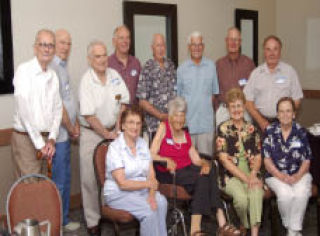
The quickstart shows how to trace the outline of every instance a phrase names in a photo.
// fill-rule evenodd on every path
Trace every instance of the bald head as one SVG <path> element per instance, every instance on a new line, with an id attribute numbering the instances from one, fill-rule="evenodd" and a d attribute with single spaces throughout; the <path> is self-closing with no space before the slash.
<path id="1" fill-rule="evenodd" d="M 56 42 L 56 54 L 61 60 L 66 61 L 68 58 L 70 54 L 72 42 L 71 36 L 68 31 L 67 31 L 64 29 L 60 29 L 55 32 Z"/>
<path id="2" fill-rule="evenodd" d="M 226 43 L 226 48 L 229 55 L 231 55 L 236 56 L 240 54 L 241 38 L 241 34 L 239 30 L 235 27 L 232 27 L 228 29 L 228 31 L 227 35 L 225 39 Z"/>
<path id="3" fill-rule="evenodd" d="M 152 48 L 154 59 L 158 61 L 158 62 L 162 62 L 166 54 L 166 44 L 164 36 L 161 34 L 158 33 L 153 35 L 152 44 L 151 46 Z"/>

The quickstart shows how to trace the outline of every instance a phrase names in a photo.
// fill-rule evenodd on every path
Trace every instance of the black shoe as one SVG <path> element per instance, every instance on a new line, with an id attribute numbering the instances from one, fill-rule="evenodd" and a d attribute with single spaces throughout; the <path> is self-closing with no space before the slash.
<path id="1" fill-rule="evenodd" d="M 101 236 L 101 230 L 99 225 L 91 227 L 89 227 L 87 229 L 88 234 L 91 236 Z"/>

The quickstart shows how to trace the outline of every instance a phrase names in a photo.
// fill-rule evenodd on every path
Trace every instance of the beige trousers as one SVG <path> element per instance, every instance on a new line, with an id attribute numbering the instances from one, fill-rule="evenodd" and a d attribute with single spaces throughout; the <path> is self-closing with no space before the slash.
<path id="1" fill-rule="evenodd" d="M 36 153 L 37 151 L 34 146 L 29 136 L 15 132 L 12 132 L 11 143 L 13 162 L 15 169 L 15 175 L 17 179 L 25 175 L 32 174 L 42 174 L 47 175 L 47 164 L 46 160 L 38 160 L 36 157 Z"/>
<path id="2" fill-rule="evenodd" d="M 92 130 L 82 127 L 81 126 L 80 145 L 80 170 L 81 186 L 83 206 L 85 219 L 87 224 L 87 227 L 91 227 L 95 226 L 99 223 L 100 217 L 99 194 L 96 180 L 94 171 L 93 160 L 93 156 L 96 145 L 100 142 L 103 138 L 97 134 Z"/>
<path id="3" fill-rule="evenodd" d="M 214 132 L 209 132 L 211 133 L 195 134 L 191 134 L 191 137 L 192 143 L 195 147 L 199 153 L 203 153 L 212 156 L 213 154 L 213 146 Z"/>

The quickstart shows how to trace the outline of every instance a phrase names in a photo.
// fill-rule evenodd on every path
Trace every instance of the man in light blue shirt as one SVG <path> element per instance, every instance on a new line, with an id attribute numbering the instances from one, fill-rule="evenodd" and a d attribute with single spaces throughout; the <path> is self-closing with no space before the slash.
<path id="1" fill-rule="evenodd" d="M 63 212 L 63 225 L 65 231 L 72 231 L 77 230 L 81 225 L 77 222 L 70 222 L 68 216 L 69 212 L 71 171 L 70 160 L 70 150 L 71 148 L 70 139 L 75 139 L 79 136 L 80 132 L 79 124 L 76 117 L 76 103 L 69 82 L 69 75 L 67 69 L 67 60 L 69 56 L 71 47 L 71 38 L 69 33 L 65 30 L 57 30 L 55 35 L 56 37 L 56 54 L 50 65 L 52 69 L 54 69 L 59 79 L 59 85 L 60 95 L 63 102 L 63 114 L 58 136 L 56 142 L 56 152 L 53 158 L 52 171 L 52 179 L 56 184 L 61 196 Z"/>
<path id="2" fill-rule="evenodd" d="M 218 79 L 216 73 L 216 68 L 213 62 L 203 56 L 204 47 L 203 38 L 200 32 L 193 32 L 188 39 L 188 46 L 190 53 L 190 58 L 177 68 L 177 91 L 178 95 L 183 97 L 186 99 L 188 107 L 187 114 L 187 123 L 192 140 L 193 143 L 199 152 L 213 155 L 214 120 L 214 115 L 213 104 L 214 96 L 219 93 Z"/>

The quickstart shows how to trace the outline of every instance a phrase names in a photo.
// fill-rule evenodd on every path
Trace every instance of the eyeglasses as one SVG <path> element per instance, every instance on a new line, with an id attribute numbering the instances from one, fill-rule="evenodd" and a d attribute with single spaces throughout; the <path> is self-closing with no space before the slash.
<path id="1" fill-rule="evenodd" d="M 50 44 L 44 43 L 37 43 L 37 44 L 40 48 L 45 49 L 45 48 L 50 49 L 50 50 L 55 48 L 55 44 L 49 43 Z"/>
<path id="2" fill-rule="evenodd" d="M 191 45 L 190 43 L 191 47 L 195 48 L 198 47 L 198 48 L 203 47 L 203 43 L 197 44 L 191 43 Z"/>

